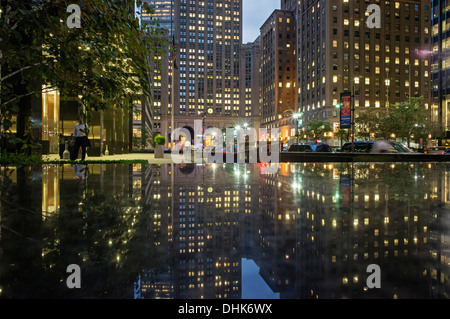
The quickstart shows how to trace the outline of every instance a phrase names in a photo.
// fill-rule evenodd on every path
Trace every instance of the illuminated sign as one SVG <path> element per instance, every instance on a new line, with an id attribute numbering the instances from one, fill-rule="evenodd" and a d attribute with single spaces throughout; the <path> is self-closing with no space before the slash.
<path id="1" fill-rule="evenodd" d="M 351 92 L 345 92 L 341 94 L 341 101 L 340 128 L 343 129 L 349 129 L 351 128 L 352 114 L 351 116 L 352 102 L 352 97 Z"/>

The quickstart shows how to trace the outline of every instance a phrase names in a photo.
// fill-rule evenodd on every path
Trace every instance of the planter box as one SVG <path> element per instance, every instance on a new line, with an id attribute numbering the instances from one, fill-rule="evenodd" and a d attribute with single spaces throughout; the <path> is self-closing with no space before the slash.
<path id="1" fill-rule="evenodd" d="M 164 158 L 164 145 L 157 145 L 155 151 L 155 158 Z"/>

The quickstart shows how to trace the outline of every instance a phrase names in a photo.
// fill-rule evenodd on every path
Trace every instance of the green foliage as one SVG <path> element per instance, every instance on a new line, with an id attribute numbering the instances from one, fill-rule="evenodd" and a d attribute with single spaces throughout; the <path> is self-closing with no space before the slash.
<path id="1" fill-rule="evenodd" d="M 27 154 L 22 152 L 10 152 L 2 151 L 0 158 L 0 165 L 29 165 L 52 164 L 148 164 L 148 160 L 87 160 L 83 161 L 59 160 L 47 160 L 36 154 L 32 155 Z"/>
<path id="2" fill-rule="evenodd" d="M 159 136 L 159 135 L 155 137 L 154 140 L 156 145 L 165 145 L 166 140 L 164 136 Z"/>
<path id="3" fill-rule="evenodd" d="M 141 28 L 134 14 L 134 1 L 82 0 L 77 2 L 81 10 L 81 28 L 70 29 L 66 24 L 69 14 L 65 10 L 74 1 L 68 0 L 51 1 L 45 0 L 26 1 L 22 0 L 2 2 L 2 13 L 0 19 L 0 32 L 2 40 L 0 55 L 1 71 L 0 110 L 1 130 L 6 134 L 14 123 L 14 117 L 23 106 L 22 100 L 31 96 L 39 96 L 43 91 L 56 88 L 60 91 L 62 99 L 79 95 L 82 108 L 86 111 L 120 108 L 130 110 L 134 108 L 134 101 L 138 98 L 149 101 L 151 93 L 151 63 L 155 56 L 161 54 L 165 41 L 158 30 L 152 24 Z M 138 0 L 137 5 L 145 5 L 147 11 L 152 12 L 147 5 Z M 30 116 L 30 110 L 21 110 L 26 116 Z"/>
<path id="4" fill-rule="evenodd" d="M 412 140 L 418 142 L 421 137 L 425 143 L 429 138 L 430 133 L 434 137 L 439 137 L 442 133 L 439 126 L 432 122 L 430 111 L 426 109 L 422 98 L 412 98 L 410 101 L 393 104 L 386 110 L 370 109 L 362 113 L 356 120 L 356 130 L 359 138 L 365 140 L 379 139 L 388 140 L 393 138 L 392 134 L 395 134 L 395 139 L 400 139 L 409 145 Z"/>
<path id="5" fill-rule="evenodd" d="M 40 164 L 43 162 L 41 157 L 38 155 L 30 155 L 23 153 L 15 152 L 17 153 L 2 151 L 2 154 L 0 156 L 0 165 L 31 165 Z"/>
<path id="6" fill-rule="evenodd" d="M 421 138 L 427 140 L 433 128 L 433 124 L 431 120 L 431 112 L 425 108 L 422 98 L 412 98 L 411 101 L 394 104 L 389 109 L 389 114 L 387 118 L 387 127 L 399 138 L 407 142 L 409 147 L 409 145 L 413 135 L 415 139 Z"/>
<path id="7" fill-rule="evenodd" d="M 369 109 L 362 112 L 356 120 L 356 131 L 359 139 L 363 140 L 384 139 L 389 139 L 390 129 L 387 123 L 387 114 L 385 110 L 381 111 L 378 109 Z"/>
<path id="8" fill-rule="evenodd" d="M 305 128 L 305 133 L 307 137 L 313 140 L 324 138 L 324 134 L 332 131 L 331 125 L 327 121 L 319 120 L 313 120 L 306 123 Z"/>

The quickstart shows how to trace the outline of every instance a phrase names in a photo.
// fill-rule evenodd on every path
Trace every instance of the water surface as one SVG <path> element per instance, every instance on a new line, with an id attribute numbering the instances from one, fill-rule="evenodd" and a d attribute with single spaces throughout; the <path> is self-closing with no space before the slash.
<path id="1" fill-rule="evenodd" d="M 259 164 L 166 165 L 110 164 L 82 166 L 56 165 L 1 168 L 0 187 L 0 298 L 133 298 L 217 299 L 400 298 L 447 298 L 449 287 L 449 225 L 450 165 L 429 163 L 319 163 L 280 164 L 277 174 L 260 174 L 265 168 Z M 67 265 L 79 264 L 81 272 L 81 289 L 69 289 L 66 283 Z M 380 266 L 380 289 L 369 287 L 367 267 L 373 264 Z"/>

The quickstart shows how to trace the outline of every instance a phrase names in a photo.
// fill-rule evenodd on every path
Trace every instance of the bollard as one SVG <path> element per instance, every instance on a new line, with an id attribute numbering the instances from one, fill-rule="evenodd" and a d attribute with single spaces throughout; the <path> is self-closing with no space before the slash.
<path id="1" fill-rule="evenodd" d="M 68 149 L 68 143 L 66 140 L 65 145 L 65 151 L 63 153 L 63 159 L 70 159 L 70 153 Z"/>

